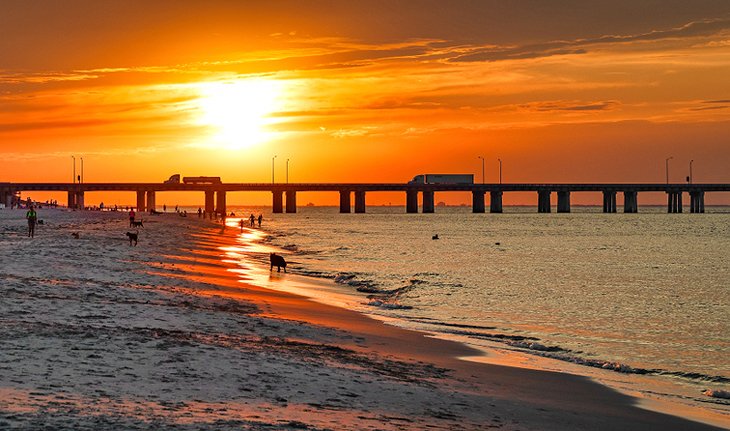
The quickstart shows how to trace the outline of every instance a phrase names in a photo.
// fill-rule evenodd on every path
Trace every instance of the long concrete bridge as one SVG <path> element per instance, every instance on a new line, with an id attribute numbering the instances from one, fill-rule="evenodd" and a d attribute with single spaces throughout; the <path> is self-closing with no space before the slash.
<path id="1" fill-rule="evenodd" d="M 156 193 L 173 191 L 204 192 L 205 213 L 226 213 L 226 196 L 227 192 L 263 191 L 272 193 L 273 213 L 295 213 L 297 209 L 296 192 L 310 192 L 315 191 L 340 193 L 340 213 L 350 213 L 352 209 L 352 197 L 354 193 L 354 213 L 366 213 L 366 192 L 401 192 L 406 194 L 406 213 L 419 213 L 419 194 L 422 195 L 422 213 L 434 213 L 434 192 L 471 192 L 473 213 L 486 213 L 485 196 L 489 194 L 489 211 L 494 214 L 503 212 L 502 197 L 505 192 L 532 192 L 536 194 L 538 213 L 551 213 L 551 194 L 557 193 L 557 212 L 566 213 L 571 211 L 571 194 L 578 192 L 603 192 L 603 213 L 617 213 L 616 197 L 618 193 L 623 193 L 623 213 L 638 213 L 638 202 L 637 197 L 639 192 L 664 192 L 667 196 L 667 213 L 679 213 L 683 212 L 683 195 L 688 193 L 690 213 L 704 213 L 704 197 L 706 192 L 730 192 L 730 184 L 516 184 L 445 184 L 381 183 L 226 183 L 213 184 L 152 183 L 0 183 L 0 201 L 9 206 L 17 193 L 37 191 L 66 192 L 68 207 L 83 209 L 85 192 L 113 191 L 136 192 L 138 211 L 156 210 Z"/>

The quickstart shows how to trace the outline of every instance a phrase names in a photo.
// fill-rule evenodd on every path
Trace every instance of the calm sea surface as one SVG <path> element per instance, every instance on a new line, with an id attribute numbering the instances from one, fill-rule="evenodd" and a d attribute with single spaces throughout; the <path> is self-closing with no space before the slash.
<path id="1" fill-rule="evenodd" d="M 500 345 L 532 354 L 584 365 L 586 369 L 605 368 L 622 370 L 622 376 L 639 376 L 682 389 L 671 395 L 708 404 L 727 412 L 729 400 L 702 395 L 702 389 L 730 390 L 730 207 L 709 208 L 707 214 L 665 214 L 663 208 L 641 208 L 641 214 L 602 214 L 599 208 L 575 208 L 572 214 L 536 214 L 533 208 L 507 208 L 505 214 L 472 214 L 469 208 L 437 208 L 437 214 L 405 214 L 401 207 L 368 207 L 368 214 L 339 214 L 336 207 L 302 207 L 297 214 L 265 214 L 265 227 L 272 234 L 264 240 L 289 252 L 294 272 L 337 280 L 343 292 L 351 293 L 364 311 L 393 318 L 405 325 L 464 338 L 472 345 Z"/>

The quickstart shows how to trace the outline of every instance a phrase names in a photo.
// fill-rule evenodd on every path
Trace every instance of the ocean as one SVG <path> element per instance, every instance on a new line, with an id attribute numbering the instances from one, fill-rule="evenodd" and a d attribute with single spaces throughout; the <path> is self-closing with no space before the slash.
<path id="1" fill-rule="evenodd" d="M 486 360 L 498 362 L 501 352 L 524 357 L 517 365 L 588 375 L 618 389 L 650 399 L 669 399 L 730 415 L 730 400 L 726 399 L 730 377 L 730 207 L 711 207 L 706 214 L 666 214 L 664 207 L 642 207 L 639 214 L 603 214 L 598 207 L 574 207 L 571 214 L 537 214 L 534 207 L 507 207 L 504 214 L 472 214 L 469 207 L 440 207 L 435 214 L 406 214 L 402 207 L 368 207 L 368 214 L 339 214 L 335 207 L 301 207 L 298 214 L 264 214 L 264 234 L 258 241 L 282 250 L 290 262 L 290 271 L 306 276 L 330 279 L 337 283 L 337 291 L 350 299 L 347 305 L 400 326 L 427 331 L 437 336 L 453 338 L 486 351 Z M 264 262 L 269 256 L 254 253 L 248 257 Z M 244 214 L 264 211 L 242 208 Z M 314 289 L 311 296 L 325 296 Z"/>

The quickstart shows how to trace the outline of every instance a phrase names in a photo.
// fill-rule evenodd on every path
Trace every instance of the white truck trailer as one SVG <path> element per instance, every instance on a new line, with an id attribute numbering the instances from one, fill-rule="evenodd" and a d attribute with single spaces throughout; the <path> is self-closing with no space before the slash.
<path id="1" fill-rule="evenodd" d="M 415 176 L 408 184 L 474 184 L 474 174 L 424 174 Z"/>

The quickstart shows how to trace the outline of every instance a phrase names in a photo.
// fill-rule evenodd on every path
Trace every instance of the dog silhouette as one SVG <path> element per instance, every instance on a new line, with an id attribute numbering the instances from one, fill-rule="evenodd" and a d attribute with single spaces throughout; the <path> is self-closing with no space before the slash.
<path id="1" fill-rule="evenodd" d="M 270 271 L 272 271 L 274 266 L 277 266 L 277 272 L 280 272 L 282 267 L 284 268 L 284 272 L 287 273 L 286 268 L 287 264 L 284 258 L 281 256 L 271 252 L 270 257 Z"/>

